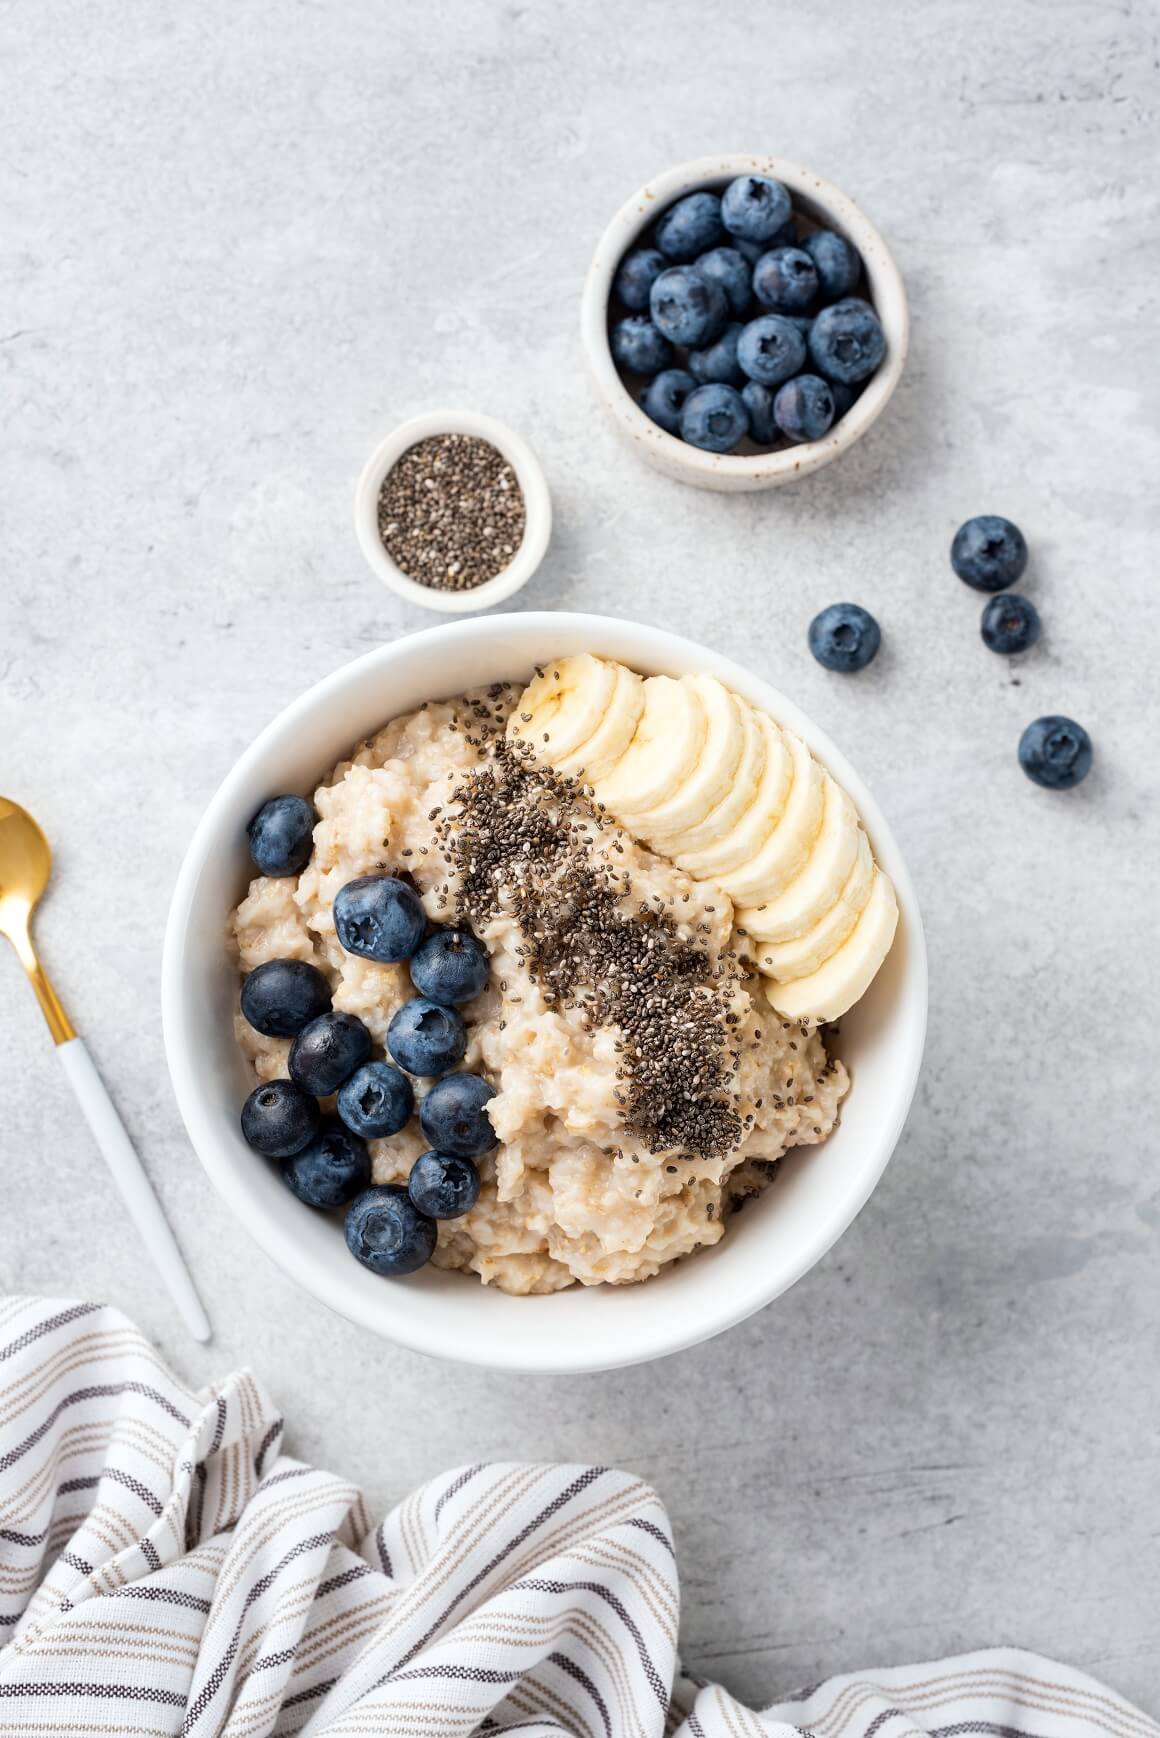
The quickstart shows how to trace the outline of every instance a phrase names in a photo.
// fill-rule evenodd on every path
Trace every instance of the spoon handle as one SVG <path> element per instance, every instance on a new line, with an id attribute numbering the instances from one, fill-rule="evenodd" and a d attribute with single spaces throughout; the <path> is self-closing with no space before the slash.
<path id="1" fill-rule="evenodd" d="M 210 1324 L 168 1223 L 116 1109 L 82 1039 L 74 1037 L 57 1045 L 57 1053 L 76 1098 L 134 1221 L 183 1320 L 196 1339 L 203 1342 L 211 1338 Z"/>

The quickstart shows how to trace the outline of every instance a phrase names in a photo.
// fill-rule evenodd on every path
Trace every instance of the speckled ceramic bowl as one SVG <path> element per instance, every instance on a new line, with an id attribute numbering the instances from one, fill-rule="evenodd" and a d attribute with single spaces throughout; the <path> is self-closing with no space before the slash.
<path id="1" fill-rule="evenodd" d="M 849 197 L 811 171 L 779 158 L 727 153 L 682 164 L 652 179 L 623 205 L 601 237 L 585 283 L 581 318 L 583 342 L 601 401 L 613 421 L 643 459 L 676 480 L 723 492 L 754 491 L 792 482 L 834 461 L 861 437 L 882 412 L 899 382 L 908 349 L 909 317 L 905 286 L 881 235 Z M 780 180 L 790 192 L 796 209 L 817 226 L 837 230 L 855 247 L 863 259 L 871 299 L 887 337 L 887 356 L 852 407 L 821 440 L 776 450 L 715 454 L 697 448 L 665 432 L 640 409 L 613 363 L 608 338 L 608 314 L 613 278 L 622 257 L 666 207 L 687 193 L 704 188 L 719 192 L 731 179 L 748 174 L 762 174 Z"/>

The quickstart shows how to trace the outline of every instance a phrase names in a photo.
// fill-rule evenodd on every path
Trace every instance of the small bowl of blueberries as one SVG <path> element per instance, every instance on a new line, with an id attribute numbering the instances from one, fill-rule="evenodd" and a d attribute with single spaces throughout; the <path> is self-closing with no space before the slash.
<path id="1" fill-rule="evenodd" d="M 833 461 L 872 425 L 891 397 L 904 367 L 910 326 L 903 282 L 880 234 L 848 197 L 810 171 L 777 158 L 728 155 L 684 164 L 654 179 L 621 208 L 600 240 L 584 289 L 582 337 L 602 400 L 617 426 L 648 462 L 677 480 L 724 492 L 752 491 L 791 482 Z"/>

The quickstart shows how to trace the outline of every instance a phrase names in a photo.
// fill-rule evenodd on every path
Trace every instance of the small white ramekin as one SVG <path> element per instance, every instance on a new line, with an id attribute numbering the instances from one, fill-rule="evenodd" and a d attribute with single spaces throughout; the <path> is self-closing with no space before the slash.
<path id="1" fill-rule="evenodd" d="M 601 401 L 617 428 L 644 460 L 675 480 L 722 492 L 756 491 L 792 482 L 836 460 L 866 432 L 888 403 L 902 374 L 909 341 L 909 313 L 904 283 L 881 235 L 848 196 L 809 170 L 779 158 L 726 153 L 679 165 L 652 179 L 622 206 L 600 239 L 583 288 L 581 323 L 584 347 Z M 887 339 L 887 357 L 854 404 L 821 440 L 763 453 L 716 454 L 701 450 L 664 431 L 641 410 L 618 373 L 609 347 L 608 314 L 613 279 L 622 257 L 666 207 L 689 192 L 704 188 L 718 190 L 739 175 L 761 174 L 781 181 L 792 194 L 795 207 L 818 225 L 840 232 L 862 256 L 872 302 Z"/>
<path id="2" fill-rule="evenodd" d="M 528 580 L 540 564 L 549 542 L 552 519 L 551 501 L 542 468 L 528 444 L 507 426 L 486 415 L 462 410 L 440 410 L 417 416 L 396 427 L 372 453 L 359 479 L 355 499 L 355 523 L 358 540 L 368 564 L 379 579 L 405 601 L 442 613 L 464 613 L 483 610 L 510 599 Z M 509 564 L 491 579 L 464 591 L 440 590 L 415 581 L 396 564 L 382 544 L 378 527 L 378 501 L 383 479 L 403 454 L 420 441 L 443 434 L 461 434 L 476 437 L 493 445 L 513 467 L 524 499 L 526 518 L 523 540 Z"/>

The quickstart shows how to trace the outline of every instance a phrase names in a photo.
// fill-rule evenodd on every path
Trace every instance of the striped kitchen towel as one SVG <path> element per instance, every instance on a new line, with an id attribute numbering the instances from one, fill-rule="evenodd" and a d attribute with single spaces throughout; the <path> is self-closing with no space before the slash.
<path id="1" fill-rule="evenodd" d="M 1160 1726 L 1082 1674 L 1006 1649 L 924 1666 L 862 1672 L 834 1680 L 757 1714 L 718 1687 L 682 1675 L 677 1661 L 678 1583 L 669 1524 L 657 1496 L 636 1478 L 601 1467 L 469 1466 L 424 1485 L 375 1526 L 353 1484 L 282 1454 L 282 1419 L 258 1383 L 244 1371 L 196 1395 L 177 1382 L 132 1324 L 102 1305 L 13 1298 L 0 1302 L 0 1735 L 4 1738 L 160 1738 L 166 1734 L 380 1734 L 392 1738 L 443 1738 L 517 1731 L 527 1738 L 762 1738 L 903 1738 L 907 1734 L 993 1738 L 1160 1738 Z"/>

